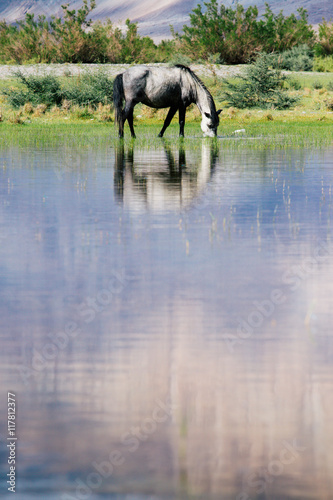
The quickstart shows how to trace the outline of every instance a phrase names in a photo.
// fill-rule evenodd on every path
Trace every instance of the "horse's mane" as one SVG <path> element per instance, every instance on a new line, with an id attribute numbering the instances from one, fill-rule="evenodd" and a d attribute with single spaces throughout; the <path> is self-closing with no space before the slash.
<path id="1" fill-rule="evenodd" d="M 215 104 L 211 94 L 204 83 L 203 82 L 190 68 L 184 65 L 181 64 L 177 64 L 174 66 L 190 74 L 193 79 L 198 86 L 202 88 L 205 92 L 211 108 L 215 110 Z"/>

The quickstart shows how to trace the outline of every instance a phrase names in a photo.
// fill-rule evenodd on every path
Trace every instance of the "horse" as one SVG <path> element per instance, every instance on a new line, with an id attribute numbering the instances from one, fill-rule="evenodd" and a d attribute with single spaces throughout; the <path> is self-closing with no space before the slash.
<path id="1" fill-rule="evenodd" d="M 219 124 L 219 115 L 222 110 L 217 110 L 212 96 L 204 84 L 192 70 L 186 66 L 178 65 L 171 67 L 156 67 L 139 65 L 132 67 L 116 76 L 113 87 L 113 97 L 115 112 L 115 124 L 118 125 L 120 139 L 124 134 L 124 124 L 127 119 L 130 128 L 131 136 L 135 138 L 133 122 L 133 110 L 136 104 L 141 103 L 153 108 L 170 108 L 167 115 L 162 128 L 158 136 L 162 137 L 178 109 L 179 115 L 179 135 L 184 138 L 184 131 L 186 108 L 193 103 L 197 105 L 202 115 L 201 128 L 205 136 L 213 137 L 217 135 L 217 128 Z M 123 109 L 123 101 L 125 101 L 125 105 Z"/>

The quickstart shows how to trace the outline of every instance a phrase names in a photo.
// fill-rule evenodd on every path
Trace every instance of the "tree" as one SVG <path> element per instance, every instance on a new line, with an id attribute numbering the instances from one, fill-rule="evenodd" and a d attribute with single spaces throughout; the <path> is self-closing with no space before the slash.
<path id="1" fill-rule="evenodd" d="M 207 59 L 212 54 L 220 54 L 220 59 L 228 63 L 239 63 L 246 62 L 256 51 L 260 50 L 261 44 L 257 47 L 258 38 L 256 35 L 256 19 L 258 15 L 258 9 L 255 7 L 249 7 L 246 11 L 242 5 L 237 4 L 235 11 L 230 7 L 225 7 L 222 3 L 219 7 L 217 0 L 212 0 L 204 5 L 206 9 L 204 13 L 200 4 L 194 9 L 190 15 L 190 26 L 183 25 L 183 34 L 174 33 L 178 43 L 180 50 L 190 56 L 193 60 L 201 58 Z"/>
<path id="2" fill-rule="evenodd" d="M 319 29 L 318 34 L 319 42 L 315 48 L 317 55 L 322 56 L 333 55 L 333 23 L 331 22 L 328 23 L 324 18 L 322 24 L 319 25 Z"/>
<path id="3" fill-rule="evenodd" d="M 77 11 L 73 10 L 69 10 L 69 4 L 62 5 L 64 19 L 52 17 L 50 24 L 53 36 L 56 41 L 60 62 L 94 62 L 93 55 L 90 51 L 89 40 L 89 34 L 87 31 L 92 22 L 87 20 L 89 13 L 95 8 L 96 4 L 95 0 L 90 0 L 90 6 L 88 6 L 88 0 L 83 0 L 83 6 Z"/>
<path id="4" fill-rule="evenodd" d="M 230 64 L 241 63 L 246 63 L 256 58 L 261 51 L 270 52 L 280 52 L 305 43 L 310 45 L 314 43 L 314 32 L 308 24 L 308 17 L 305 9 L 298 9 L 299 18 L 292 14 L 286 18 L 281 11 L 277 16 L 271 10 L 267 3 L 263 19 L 258 20 L 258 10 L 256 6 L 251 6 L 246 9 L 241 5 L 237 3 L 235 8 L 219 5 L 217 0 L 212 0 L 204 3 L 205 11 L 199 4 L 190 15 L 190 25 L 183 25 L 183 34 L 172 32 L 177 42 L 178 50 L 189 56 L 193 60 L 202 58 L 207 59 L 212 54 L 220 54 L 220 59 Z"/>
<path id="5" fill-rule="evenodd" d="M 280 53 L 300 45 L 306 44 L 312 47 L 315 41 L 315 34 L 312 28 L 308 23 L 308 15 L 306 9 L 302 8 L 296 9 L 300 17 L 296 17 L 294 13 L 289 16 L 284 16 L 281 10 L 278 15 L 273 13 L 267 2 L 266 5 L 266 9 L 263 16 L 264 20 L 259 21 L 259 31 L 265 42 L 263 48 L 267 52 L 278 52 Z"/>
<path id="6" fill-rule="evenodd" d="M 270 68 L 270 60 L 269 56 L 265 54 L 261 54 L 254 64 L 248 66 L 245 71 L 245 75 L 238 77 L 237 81 L 224 80 L 226 88 L 221 97 L 230 105 L 241 109 L 255 107 L 266 109 L 276 108 L 277 109 L 285 109 L 295 105 L 299 98 L 290 96 L 283 88 L 283 84 L 286 78 L 279 70 Z"/>

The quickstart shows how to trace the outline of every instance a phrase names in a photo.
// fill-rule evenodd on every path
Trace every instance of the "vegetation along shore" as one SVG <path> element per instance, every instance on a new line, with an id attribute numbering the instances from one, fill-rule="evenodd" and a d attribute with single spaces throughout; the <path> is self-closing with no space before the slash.
<path id="1" fill-rule="evenodd" d="M 300 8 L 295 15 L 273 14 L 267 5 L 265 15 L 259 19 L 256 7 L 250 7 L 246 10 L 238 3 L 235 8 L 218 5 L 215 0 L 205 3 L 205 11 L 199 6 L 191 12 L 189 26 L 184 26 L 182 34 L 173 32 L 173 38 L 157 45 L 148 37 L 139 37 L 136 24 L 128 20 L 125 33 L 109 21 L 91 23 L 87 19 L 96 2 L 85 2 L 77 12 L 64 5 L 64 17 L 48 20 L 27 15 L 25 20 L 14 26 L 0 22 L 0 110 L 1 142 L 29 136 L 40 129 L 39 137 L 47 136 L 47 130 L 51 126 L 62 135 L 65 128 L 80 137 L 78 130 L 87 130 L 82 135 L 94 137 L 116 138 L 110 126 L 114 120 L 113 103 L 113 81 L 116 75 L 131 65 L 142 63 L 169 65 L 180 63 L 190 66 L 209 88 L 218 107 L 223 107 L 218 135 L 234 146 L 259 137 L 270 142 L 273 136 L 277 145 L 288 143 L 311 144 L 315 142 L 331 142 L 331 130 L 333 123 L 333 24 L 324 20 L 316 33 L 308 23 L 306 10 Z M 145 127 L 148 135 L 154 136 L 166 115 L 167 111 L 138 106 L 135 115 L 136 126 Z M 197 137 L 200 133 L 200 112 L 192 105 L 187 114 L 187 122 Z M 173 123 L 167 135 L 177 135 L 177 124 Z"/>

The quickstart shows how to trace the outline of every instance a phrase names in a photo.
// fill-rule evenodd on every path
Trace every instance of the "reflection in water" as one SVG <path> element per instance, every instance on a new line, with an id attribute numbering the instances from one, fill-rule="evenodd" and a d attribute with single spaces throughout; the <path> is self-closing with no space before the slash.
<path id="1" fill-rule="evenodd" d="M 213 172 L 218 156 L 218 150 L 215 142 L 202 141 L 200 160 L 188 151 L 186 152 L 183 142 L 180 143 L 178 151 L 174 153 L 169 143 L 162 139 L 165 155 L 161 156 L 160 151 L 135 151 L 133 142 L 125 153 L 124 141 L 119 141 L 116 148 L 116 158 L 114 182 L 116 197 L 132 210 L 140 210 L 144 209 L 155 210 L 178 210 L 187 206 L 203 191 Z"/>
<path id="2" fill-rule="evenodd" d="M 6 401 L 7 391 L 18 393 L 17 431 L 19 439 L 17 499 L 53 498 L 68 500 L 88 498 L 155 499 L 331 499 L 333 488 L 332 366 L 333 357 L 331 296 L 332 292 L 333 250 L 330 242 L 333 168 L 331 163 L 332 151 L 218 151 L 204 142 L 198 152 L 169 146 L 147 151 L 123 148 L 72 152 L 73 166 L 61 151 L 7 150 L 1 155 L 0 268 L 1 401 Z M 1 473 L 7 474 L 7 450 L 1 446 Z M 5 418 L 0 421 L 0 435 L 7 437 Z"/>

